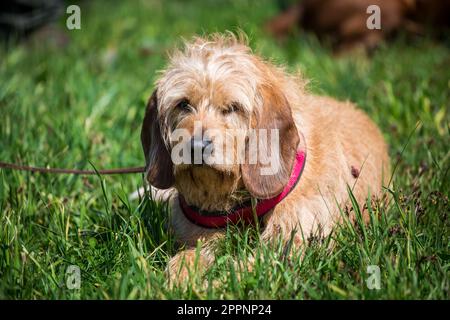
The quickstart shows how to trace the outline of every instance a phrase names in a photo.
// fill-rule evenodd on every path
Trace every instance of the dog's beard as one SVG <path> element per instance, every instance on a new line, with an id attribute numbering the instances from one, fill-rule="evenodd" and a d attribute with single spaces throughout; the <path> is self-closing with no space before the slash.
<path id="1" fill-rule="evenodd" d="M 206 211 L 218 211 L 229 212 L 237 205 L 242 202 L 247 198 L 244 192 L 242 192 L 242 183 L 239 176 L 239 170 L 222 170 L 206 165 L 190 165 L 186 166 L 181 166 L 175 169 L 175 185 L 178 192 L 182 194 L 188 204 L 195 206 L 201 210 Z"/>

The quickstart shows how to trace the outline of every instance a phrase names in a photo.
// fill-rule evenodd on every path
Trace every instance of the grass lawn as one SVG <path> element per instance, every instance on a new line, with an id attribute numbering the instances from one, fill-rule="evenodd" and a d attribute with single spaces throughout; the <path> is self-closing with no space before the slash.
<path id="1" fill-rule="evenodd" d="M 286 247 L 281 245 L 276 249 L 256 246 L 259 237 L 254 230 L 229 230 L 218 251 L 218 259 L 204 279 L 193 276 L 186 287 L 169 289 L 165 282 L 164 268 L 168 258 L 177 251 L 172 235 L 164 228 L 169 212 L 167 206 L 149 200 L 128 202 L 127 195 L 143 184 L 142 175 L 81 177 L 66 175 L 46 175 L 0 170 L 0 298 L 51 299 L 129 299 L 136 298 L 241 299 L 449 299 L 449 211 L 449 133 L 450 47 L 425 39 L 407 40 L 401 38 L 381 48 L 370 58 L 360 54 L 337 58 L 310 36 L 299 34 L 279 45 L 261 29 L 263 22 L 278 11 L 274 1 L 186 1 L 80 2 L 82 30 L 65 30 L 65 17 L 58 24 L 70 39 L 65 47 L 40 40 L 0 49 L 0 160 L 42 166 L 91 169 L 91 164 L 98 168 L 145 165 L 139 137 L 146 102 L 152 91 L 152 84 L 166 60 L 165 52 L 180 44 L 180 36 L 188 37 L 197 33 L 242 29 L 248 34 L 252 48 L 270 60 L 287 65 L 290 71 L 300 70 L 310 81 L 309 89 L 314 92 L 357 102 L 382 129 L 390 147 L 392 166 L 396 168 L 391 188 L 385 192 L 390 196 L 389 205 L 369 205 L 371 224 L 344 224 L 331 235 L 336 247 L 329 251 L 324 243 L 312 241 L 299 253 L 287 258 Z M 254 270 L 238 278 L 232 260 L 238 260 L 245 264 L 252 251 L 258 257 Z M 81 269 L 81 288 L 72 290 L 66 287 L 66 270 L 72 264 Z M 376 265 L 380 268 L 381 290 L 370 290 L 366 285 L 368 265 Z"/>

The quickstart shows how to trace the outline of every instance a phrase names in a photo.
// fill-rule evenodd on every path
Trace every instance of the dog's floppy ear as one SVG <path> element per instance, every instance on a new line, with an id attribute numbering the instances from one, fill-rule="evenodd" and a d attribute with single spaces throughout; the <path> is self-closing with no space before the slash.
<path id="1" fill-rule="evenodd" d="M 262 199 L 273 197 L 281 193 L 283 189 L 289 180 L 295 159 L 298 145 L 300 140 L 298 132 L 292 116 L 290 105 L 282 92 L 276 88 L 266 86 L 260 88 L 260 92 L 263 106 L 254 113 L 251 120 L 253 128 L 256 129 L 256 135 L 259 139 L 260 129 L 266 129 L 268 150 L 261 150 L 270 154 L 270 140 L 271 129 L 278 129 L 279 137 L 279 161 L 276 173 L 267 175 L 261 174 L 260 151 L 261 146 L 258 141 L 258 149 L 257 164 L 251 164 L 247 162 L 241 166 L 241 171 L 244 184 L 246 188 L 254 197 Z M 247 142 L 247 156 L 250 149 Z"/>
<path id="2" fill-rule="evenodd" d="M 146 177 L 150 184 L 158 188 L 163 189 L 169 188 L 174 184 L 173 165 L 169 152 L 166 147 L 162 138 L 158 117 L 158 107 L 157 90 L 155 90 L 149 100 L 146 110 L 141 131 L 141 141 L 146 161 Z"/>

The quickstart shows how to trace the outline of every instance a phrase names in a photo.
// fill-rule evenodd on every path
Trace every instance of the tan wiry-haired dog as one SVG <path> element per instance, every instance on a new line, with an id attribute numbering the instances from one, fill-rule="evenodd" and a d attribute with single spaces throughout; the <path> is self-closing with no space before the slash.
<path id="1" fill-rule="evenodd" d="M 386 145 L 378 128 L 364 113 L 348 102 L 339 102 L 330 98 L 311 95 L 304 89 L 304 82 L 254 55 L 243 40 L 232 35 L 215 35 L 208 38 L 196 38 L 171 57 L 169 65 L 157 82 L 147 107 L 141 137 L 147 164 L 147 180 L 156 189 L 171 189 L 172 213 L 171 223 L 178 240 L 186 245 L 186 249 L 171 259 L 168 270 L 172 279 L 184 279 L 193 265 L 196 252 L 195 247 L 198 239 L 204 242 L 197 268 L 205 268 L 213 262 L 214 256 L 208 246 L 209 241 L 222 235 L 227 224 L 241 221 L 248 222 L 257 215 L 262 226 L 262 239 L 268 241 L 276 236 L 289 239 L 293 230 L 298 230 L 294 243 L 299 245 L 313 233 L 328 234 L 341 217 L 338 204 L 343 208 L 349 201 L 347 186 L 353 187 L 353 192 L 359 203 L 364 204 L 368 195 L 380 196 L 384 180 L 389 174 L 389 160 Z M 205 164 L 174 164 L 171 152 L 177 143 L 169 137 L 176 129 L 183 129 L 192 136 L 192 149 L 198 148 L 195 138 L 195 122 L 200 122 L 203 130 L 214 129 L 215 135 L 201 138 L 200 149 L 207 147 L 219 148 L 228 129 L 237 129 L 244 134 L 256 129 L 277 129 L 279 138 L 278 170 L 273 174 L 261 175 L 261 163 L 245 163 Z M 245 138 L 245 153 L 249 154 L 249 139 Z M 239 151 L 232 149 L 230 154 L 234 155 Z"/>

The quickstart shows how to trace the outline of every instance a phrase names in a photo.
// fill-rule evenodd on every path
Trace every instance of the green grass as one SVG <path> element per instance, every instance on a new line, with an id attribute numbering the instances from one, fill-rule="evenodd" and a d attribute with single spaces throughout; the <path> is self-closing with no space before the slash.
<path id="1" fill-rule="evenodd" d="M 349 299 L 449 299 L 449 293 L 449 118 L 449 48 L 426 39 L 406 40 L 401 38 L 380 48 L 370 59 L 360 54 L 335 58 L 311 36 L 298 34 L 280 45 L 262 31 L 262 23 L 277 11 L 274 1 L 185 1 L 119 2 L 107 6 L 106 1 L 81 2 L 82 30 L 65 31 L 63 19 L 59 24 L 71 40 L 66 47 L 57 46 L 41 41 L 24 43 L 0 49 L 0 161 L 17 162 L 54 167 L 91 168 L 89 162 L 98 168 L 144 165 L 139 136 L 146 101 L 151 93 L 156 71 L 164 66 L 166 51 L 180 44 L 180 37 L 207 32 L 242 29 L 249 35 L 251 46 L 260 54 L 295 71 L 299 69 L 311 80 L 310 89 L 317 93 L 354 101 L 371 116 L 381 128 L 389 144 L 393 165 L 397 165 L 388 206 L 370 205 L 371 221 L 368 225 L 347 223 L 333 233 L 334 249 L 328 250 L 326 244 L 312 240 L 304 249 L 304 255 L 297 253 L 287 256 L 288 246 L 279 245 L 276 249 L 258 245 L 258 235 L 252 230 L 231 230 L 220 245 L 217 261 L 203 279 L 196 277 L 184 288 L 169 289 L 165 282 L 164 268 L 168 258 L 177 251 L 173 238 L 164 228 L 169 212 L 167 206 L 146 200 L 129 202 L 126 196 L 142 184 L 142 175 L 80 177 L 65 175 L 44 175 L 0 170 L 0 298 L 51 299 L 149 298 L 154 299 L 188 298 Z M 66 286 L 65 273 L 69 265 L 79 266 L 82 275 L 81 290 L 69 290 Z M 369 290 L 365 283 L 367 265 L 379 265 L 381 272 L 381 290 Z M 238 277 L 232 261 L 246 262 L 252 251 L 257 257 L 254 270 Z"/>

